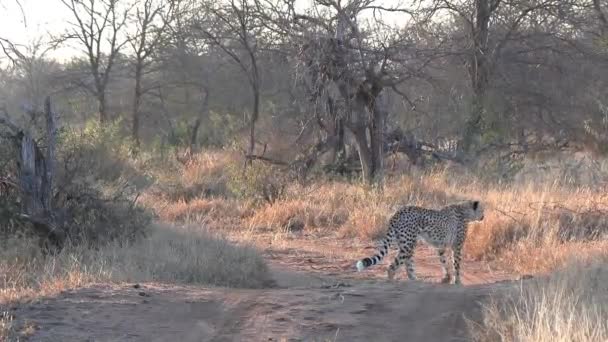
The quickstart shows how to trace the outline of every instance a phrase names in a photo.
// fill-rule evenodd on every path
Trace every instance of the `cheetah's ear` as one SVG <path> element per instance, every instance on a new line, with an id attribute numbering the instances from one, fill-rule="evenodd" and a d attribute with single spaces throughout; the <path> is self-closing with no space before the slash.
<path id="1" fill-rule="evenodd" d="M 473 210 L 477 210 L 479 206 L 480 202 L 478 201 L 473 201 L 472 206 L 473 206 Z"/>

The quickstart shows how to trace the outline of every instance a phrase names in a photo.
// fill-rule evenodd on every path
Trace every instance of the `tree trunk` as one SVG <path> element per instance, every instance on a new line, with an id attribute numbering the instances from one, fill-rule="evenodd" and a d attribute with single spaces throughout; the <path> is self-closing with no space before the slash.
<path id="1" fill-rule="evenodd" d="M 353 134 L 357 148 L 362 169 L 362 177 L 364 182 L 368 184 L 372 184 L 374 179 L 374 169 L 372 153 L 368 144 L 367 131 L 367 127 L 362 125 L 357 125 L 359 126 L 352 127 L 351 130 Z"/>
<path id="2" fill-rule="evenodd" d="M 336 121 L 335 134 L 337 138 L 337 142 L 333 148 L 334 152 L 334 163 L 338 159 L 342 159 L 346 158 L 345 137 L 345 130 L 344 119 L 340 117 Z"/>
<path id="3" fill-rule="evenodd" d="M 373 168 L 372 182 L 376 184 L 382 184 L 384 173 L 384 154 L 385 126 L 386 118 L 388 115 L 388 105 L 384 94 L 379 94 L 373 102 L 371 110 L 372 114 L 372 119 L 370 132 L 371 132 L 370 136 L 371 156 Z"/>
<path id="4" fill-rule="evenodd" d="M 345 124 L 344 119 L 337 111 L 334 101 L 331 96 L 328 96 L 326 102 L 326 109 L 328 113 L 330 118 L 333 118 L 333 126 L 329 129 L 322 123 L 320 117 L 317 117 L 319 124 L 332 139 L 335 138 L 336 143 L 333 146 L 331 150 L 331 159 L 333 163 L 340 162 L 345 156 Z"/>
<path id="5" fill-rule="evenodd" d="M 45 104 L 47 147 L 46 154 L 42 153 L 37 144 L 28 132 L 13 125 L 19 144 L 20 151 L 18 161 L 18 172 L 19 184 L 23 193 L 22 210 L 22 216 L 29 220 L 37 231 L 53 242 L 57 246 L 61 246 L 65 238 L 65 233 L 57 229 L 56 219 L 52 207 L 52 198 L 56 136 L 57 131 L 54 112 L 52 111 L 50 98 L 46 97 Z"/>
<path id="6" fill-rule="evenodd" d="M 250 129 L 249 144 L 248 155 L 254 155 L 255 143 L 255 124 L 259 116 L 260 96 L 260 92 L 257 84 L 255 84 L 251 87 L 253 87 L 254 102 L 253 107 L 253 111 L 250 120 Z"/>
<path id="7" fill-rule="evenodd" d="M 46 175 L 45 182 L 42 193 L 43 197 L 43 206 L 49 213 L 52 211 L 51 200 L 52 197 L 53 177 L 55 166 L 55 153 L 57 134 L 56 117 L 54 111 L 52 110 L 51 99 L 47 95 L 44 105 L 44 111 L 46 119 L 47 137 L 46 169 Z"/>
<path id="8" fill-rule="evenodd" d="M 98 97 L 98 102 L 99 120 L 101 124 L 103 124 L 107 122 L 107 114 L 105 94 L 105 90 L 103 90 L 99 92 Z"/>
<path id="9" fill-rule="evenodd" d="M 140 113 L 139 111 L 141 103 L 142 93 L 141 79 L 142 77 L 142 66 L 141 61 L 138 61 L 136 66 L 135 75 L 135 85 L 133 102 L 132 117 L 132 137 L 134 144 L 135 149 L 138 150 L 140 146 L 140 138 L 139 134 L 140 122 Z"/>
<path id="10" fill-rule="evenodd" d="M 49 203 L 49 199 L 45 198 L 45 193 L 42 188 L 48 187 L 46 179 L 47 169 L 45 161 L 40 150 L 32 137 L 27 132 L 21 132 L 20 156 L 19 171 L 19 178 L 21 189 L 23 190 L 25 199 L 22 204 L 22 211 L 32 217 L 39 218 L 43 216 L 47 208 L 44 207 L 46 203 Z"/>
<path id="11" fill-rule="evenodd" d="M 465 151 L 470 151 L 478 142 L 483 130 L 483 122 L 485 114 L 484 93 L 480 93 L 476 92 L 473 96 L 472 105 L 472 111 L 470 116 L 467 120 L 465 124 L 465 130 L 463 140 L 463 147 Z"/>
<path id="12" fill-rule="evenodd" d="M 473 93 L 472 106 L 472 113 L 467 121 L 464 134 L 463 147 L 469 152 L 478 139 L 482 132 L 483 122 L 485 114 L 485 99 L 487 88 L 489 83 L 490 71 L 488 43 L 489 26 L 492 13 L 496 8 L 498 3 L 492 3 L 488 0 L 476 0 L 476 18 L 475 25 L 472 31 L 473 49 L 470 62 L 469 71 Z"/>
<path id="13" fill-rule="evenodd" d="M 204 118 L 208 116 L 209 109 L 208 108 L 209 90 L 205 89 L 201 92 L 204 93 L 202 97 L 202 102 L 200 111 L 192 127 L 191 132 L 187 153 L 188 155 L 192 155 L 194 151 L 194 147 L 196 146 L 198 137 L 198 133 L 201 125 Z"/>

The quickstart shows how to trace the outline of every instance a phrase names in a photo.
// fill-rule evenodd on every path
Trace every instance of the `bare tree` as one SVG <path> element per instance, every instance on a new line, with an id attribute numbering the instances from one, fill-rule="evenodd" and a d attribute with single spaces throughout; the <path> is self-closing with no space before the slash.
<path id="1" fill-rule="evenodd" d="M 258 65 L 259 54 L 263 40 L 263 27 L 256 13 L 256 6 L 251 0 L 231 0 L 226 2 L 210 2 L 202 9 L 210 15 L 210 22 L 199 24 L 198 27 L 207 41 L 222 50 L 243 72 L 249 83 L 253 98 L 252 110 L 250 118 L 250 130 L 248 155 L 253 155 L 255 148 L 255 125 L 259 117 L 261 96 L 261 75 Z"/>
<path id="2" fill-rule="evenodd" d="M 38 116 L 33 114 L 42 112 L 43 100 L 48 94 L 53 72 L 53 66 L 57 67 L 57 63 L 46 57 L 53 47 L 46 44 L 39 38 L 25 46 L 10 45 L 6 47 L 6 51 L 13 62 L 13 72 L 18 76 L 17 83 L 22 85 L 22 91 L 26 101 L 22 103 L 30 117 L 30 123 L 33 123 Z"/>
<path id="3" fill-rule="evenodd" d="M 18 49 L 14 43 L 10 40 L 6 38 L 0 37 L 0 49 L 4 55 L 5 56 L 12 62 L 14 63 L 15 61 L 15 51 L 18 51 Z"/>
<path id="4" fill-rule="evenodd" d="M 157 57 L 161 70 L 160 75 L 164 75 L 162 81 L 163 85 L 156 88 L 161 92 L 161 88 L 165 88 L 170 92 L 183 94 L 183 99 L 179 101 L 171 100 L 174 104 L 179 104 L 181 112 L 195 115 L 188 126 L 188 141 L 183 141 L 187 147 L 184 161 L 191 157 L 197 143 L 200 130 L 209 113 L 210 85 L 211 70 L 218 73 L 217 64 L 210 56 L 221 56 L 220 60 L 226 57 L 225 53 L 215 51 L 204 36 L 202 40 L 200 30 L 192 28 L 193 21 L 196 27 L 202 26 L 207 14 L 200 8 L 196 2 L 184 0 L 173 0 L 173 8 L 170 22 L 165 27 L 166 35 Z M 166 114 L 164 120 L 170 120 Z M 158 96 L 160 100 L 164 96 Z M 168 104 L 162 99 L 162 103 Z"/>
<path id="5" fill-rule="evenodd" d="M 465 125 L 463 137 L 463 147 L 469 151 L 479 138 L 486 124 L 488 93 L 497 78 L 502 76 L 497 74 L 498 65 L 502 62 L 503 52 L 511 45 L 520 45 L 519 57 L 545 50 L 558 50 L 554 41 L 547 45 L 538 45 L 538 37 L 558 37 L 564 26 L 560 26 L 559 22 L 565 23 L 565 14 L 583 5 L 578 1 L 546 0 L 517 0 L 513 1 L 495 0 L 469 0 L 463 1 L 436 0 L 420 10 L 432 16 L 440 16 L 444 19 L 446 12 L 458 19 L 458 22 L 462 23 L 465 34 L 464 41 L 459 42 L 452 47 L 452 53 L 465 57 L 471 87 L 472 99 L 470 114 Z M 542 30 L 543 26 L 553 26 L 555 31 Z M 424 2 L 420 1 L 420 5 L 424 6 Z"/>
<path id="6" fill-rule="evenodd" d="M 18 50 L 16 45 L 9 39 L 5 37 L 0 37 L 0 52 L 4 53 L 5 56 L 10 60 L 14 62 L 14 54 L 16 50 Z M 27 22 L 24 10 L 20 0 L 13 0 L 18 7 L 21 14 L 23 18 L 23 22 L 27 24 Z M 3 1 L 0 0 L 0 5 L 3 5 Z"/>
<path id="7" fill-rule="evenodd" d="M 108 120 L 107 101 L 106 96 L 112 70 L 119 52 L 128 41 L 122 37 L 128 18 L 128 8 L 121 8 L 122 0 L 60 0 L 70 10 L 73 21 L 68 22 L 69 28 L 62 39 L 67 40 L 74 40 L 83 48 L 86 54 L 90 73 L 93 79 L 93 86 L 88 88 L 96 98 L 98 102 L 99 119 L 102 123 Z"/>
<path id="8" fill-rule="evenodd" d="M 305 13 L 298 13 L 292 0 L 288 2 L 286 11 L 281 14 L 277 7 L 270 7 L 277 17 L 273 20 L 279 27 L 273 31 L 289 31 L 291 41 L 300 47 L 296 57 L 299 61 L 297 72 L 317 110 L 325 111 L 335 122 L 344 124 L 352 134 L 356 144 L 364 181 L 370 183 L 382 183 L 384 166 L 386 122 L 389 114 L 387 99 L 388 93 L 392 90 L 398 91 L 397 86 L 411 79 L 423 77 L 425 66 L 432 57 L 414 48 L 412 37 L 404 30 L 389 25 L 378 18 L 366 21 L 365 16 L 380 12 L 396 12 L 409 13 L 406 9 L 382 6 L 375 0 L 352 1 L 316 0 L 312 9 Z M 327 126 L 318 116 L 317 121 L 322 130 Z M 340 134 L 339 124 L 333 132 Z"/>
<path id="9" fill-rule="evenodd" d="M 143 78 L 152 63 L 151 58 L 162 39 L 163 33 L 173 18 L 175 1 L 165 1 L 145 0 L 135 8 L 135 14 L 134 23 L 135 31 L 130 37 L 129 42 L 134 54 L 134 82 L 135 80 L 132 113 L 132 138 L 137 148 L 140 144 L 139 127 L 140 129 L 140 109 L 142 101 L 142 97 L 148 89 L 143 88 Z"/>

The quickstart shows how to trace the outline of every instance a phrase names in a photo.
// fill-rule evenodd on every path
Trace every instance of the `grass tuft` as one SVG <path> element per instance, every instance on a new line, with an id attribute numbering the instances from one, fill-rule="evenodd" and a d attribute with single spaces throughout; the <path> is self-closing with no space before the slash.
<path id="1" fill-rule="evenodd" d="M 483 321 L 481 325 L 473 326 L 472 331 L 476 341 L 561 342 L 587 342 L 608 340 L 608 268 L 605 262 L 596 262 L 590 265 L 579 261 L 554 274 L 525 283 L 517 290 L 503 297 L 495 296 L 483 309 Z"/>
<path id="2" fill-rule="evenodd" d="M 0 252 L 0 305 L 57 293 L 66 289 L 78 287 L 97 282 L 158 282 L 253 288 L 267 287 L 272 282 L 270 273 L 263 259 L 254 248 L 246 245 L 235 245 L 220 237 L 188 227 L 178 227 L 158 226 L 153 228 L 149 235 L 132 243 L 124 243 L 116 242 L 93 250 L 82 245 L 67 247 L 55 255 L 45 255 L 41 253 L 35 240 L 24 238 L 14 238 L 4 243 Z"/>

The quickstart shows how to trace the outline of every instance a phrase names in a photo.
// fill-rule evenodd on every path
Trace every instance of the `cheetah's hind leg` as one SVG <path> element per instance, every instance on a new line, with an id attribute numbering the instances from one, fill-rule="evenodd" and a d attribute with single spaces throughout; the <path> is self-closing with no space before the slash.
<path id="1" fill-rule="evenodd" d="M 390 281 L 394 280 L 394 277 L 398 268 L 403 264 L 406 257 L 404 249 L 400 249 L 398 254 L 395 258 L 393 262 L 389 267 L 387 272 L 388 276 L 388 278 Z"/>
<path id="2" fill-rule="evenodd" d="M 390 280 L 392 280 L 396 271 L 402 264 L 406 264 L 406 270 L 409 281 L 410 280 L 416 281 L 417 279 L 412 258 L 413 256 L 413 250 L 415 245 L 411 244 L 410 245 L 406 245 L 401 248 L 400 249 L 399 253 L 395 259 L 393 264 L 389 265 L 388 276 Z"/>
<path id="3" fill-rule="evenodd" d="M 437 248 L 437 250 L 442 269 L 443 276 L 440 282 L 445 284 L 450 283 L 451 279 L 450 274 L 449 275 L 446 258 L 445 252 L 446 254 L 446 249 L 444 248 Z"/>

